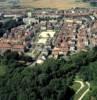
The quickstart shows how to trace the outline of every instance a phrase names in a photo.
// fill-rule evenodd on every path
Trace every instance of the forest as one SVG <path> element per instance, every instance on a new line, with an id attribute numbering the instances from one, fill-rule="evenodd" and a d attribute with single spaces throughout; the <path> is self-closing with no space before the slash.
<path id="1" fill-rule="evenodd" d="M 72 99 L 75 92 L 70 86 L 72 85 L 75 77 L 77 75 L 85 81 L 87 81 L 91 83 L 91 89 L 88 96 L 86 100 L 92 100 L 90 99 L 97 100 L 97 94 L 96 96 L 97 90 L 97 85 L 96 87 L 97 81 L 97 47 L 96 47 L 91 50 L 89 50 L 86 52 L 81 52 L 68 57 L 68 59 L 62 59 L 64 58 L 56 59 L 50 58 L 42 64 L 41 65 L 37 65 L 30 67 L 27 65 L 18 61 L 18 59 L 21 60 L 21 55 L 20 57 L 17 53 L 11 52 L 8 53 L 8 52 L 1 56 L 0 57 L 0 100 L 68 100 Z M 27 57 L 26 61 L 28 59 Z"/>

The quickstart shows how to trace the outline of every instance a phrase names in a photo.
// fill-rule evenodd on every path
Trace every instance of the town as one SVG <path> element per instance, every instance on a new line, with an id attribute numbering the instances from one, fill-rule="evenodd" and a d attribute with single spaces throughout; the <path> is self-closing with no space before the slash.
<path id="1" fill-rule="evenodd" d="M 68 10 L 62 10 L 46 8 L 35 8 L 30 10 L 26 10 L 20 9 L 22 10 L 9 11 L 3 10 L 5 11 L 0 11 L 0 52 L 2 55 L 5 51 L 9 50 L 17 52 L 20 54 L 24 54 L 31 57 L 36 61 L 34 62 L 39 64 L 43 63 L 46 59 L 54 57 L 55 58 L 62 57 L 66 58 L 68 55 L 72 55 L 81 51 L 83 51 L 87 52 L 89 48 L 90 49 L 91 49 L 97 45 L 97 9 L 95 8 L 80 8 L 76 7 L 78 8 L 66 9 Z"/>

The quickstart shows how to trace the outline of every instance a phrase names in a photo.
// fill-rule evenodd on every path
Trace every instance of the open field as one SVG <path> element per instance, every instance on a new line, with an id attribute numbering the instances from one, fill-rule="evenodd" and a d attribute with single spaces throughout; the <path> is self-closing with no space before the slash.
<path id="1" fill-rule="evenodd" d="M 89 7 L 89 5 L 90 4 L 81 2 L 77 2 L 74 0 L 21 0 L 21 5 L 27 7 L 33 7 L 46 8 L 54 8 L 65 9 L 63 8 L 67 9 L 65 8 L 69 9 L 67 8 L 78 7 Z"/>

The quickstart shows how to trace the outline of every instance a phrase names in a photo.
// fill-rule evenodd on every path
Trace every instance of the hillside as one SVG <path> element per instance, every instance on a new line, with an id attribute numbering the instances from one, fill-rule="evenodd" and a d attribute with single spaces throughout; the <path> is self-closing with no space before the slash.
<path id="1" fill-rule="evenodd" d="M 79 7 L 86 7 L 90 6 L 86 3 L 79 2 L 75 2 L 75 0 L 21 0 L 21 4 L 22 6 L 31 7 L 38 7 L 42 8 L 46 7 L 55 8 L 63 9 L 64 8 Z"/>

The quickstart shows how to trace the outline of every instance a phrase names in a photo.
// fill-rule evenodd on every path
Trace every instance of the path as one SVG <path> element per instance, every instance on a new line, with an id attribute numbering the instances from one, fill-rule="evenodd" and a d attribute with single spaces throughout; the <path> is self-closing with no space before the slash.
<path id="1" fill-rule="evenodd" d="M 77 90 L 76 95 L 83 87 L 84 89 L 84 83 L 81 81 L 74 81 L 80 84 L 82 86 Z"/>
<path id="2" fill-rule="evenodd" d="M 78 100 L 82 100 L 85 95 L 89 92 L 90 88 L 90 83 L 86 82 L 86 85 L 89 87 L 87 89 L 81 96 Z"/>
<path id="3" fill-rule="evenodd" d="M 81 85 L 79 89 L 77 90 L 76 94 L 77 96 L 79 92 L 80 93 L 86 86 L 87 84 L 87 88 L 81 95 L 78 99 L 78 100 L 82 100 L 87 93 L 89 92 L 90 88 L 90 83 L 88 82 L 87 81 L 85 86 L 85 83 L 82 81 L 74 81 L 80 84 Z"/>

